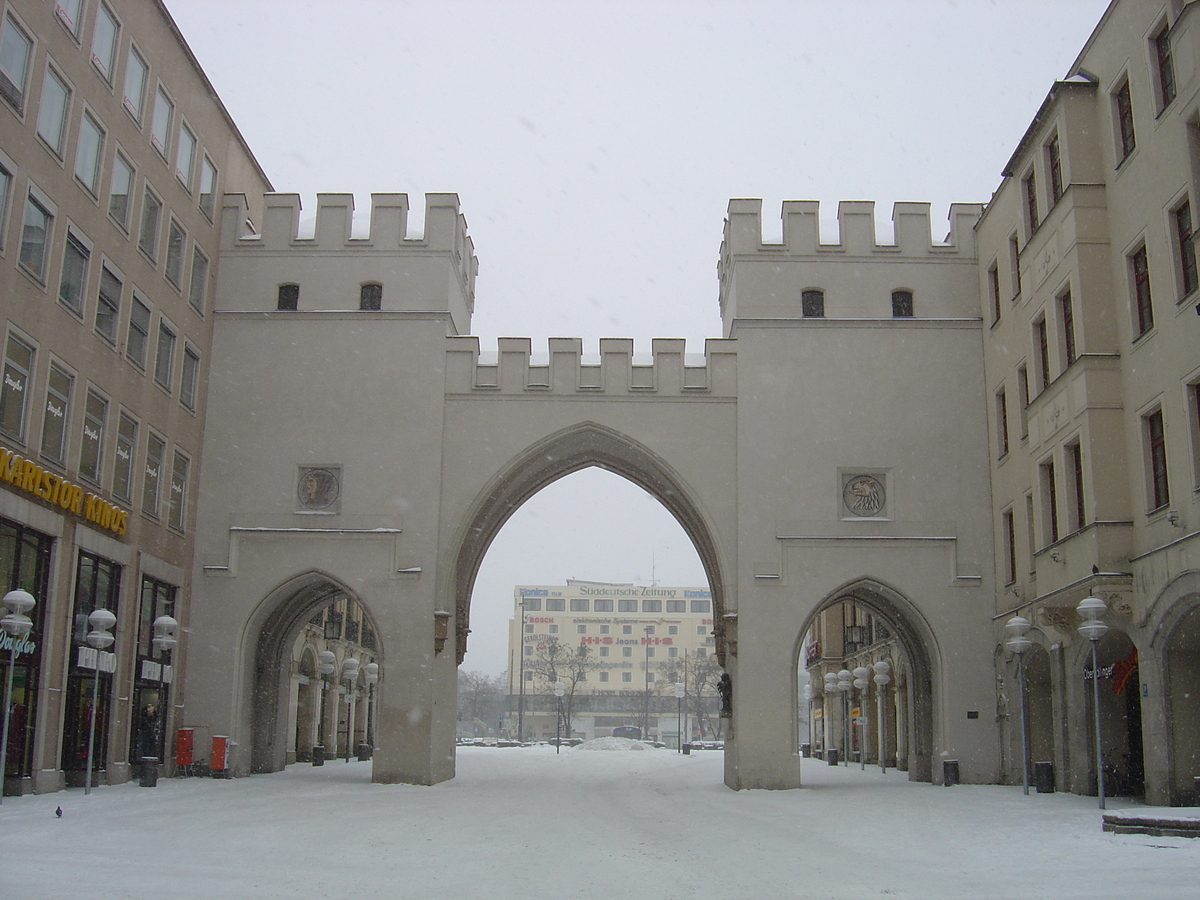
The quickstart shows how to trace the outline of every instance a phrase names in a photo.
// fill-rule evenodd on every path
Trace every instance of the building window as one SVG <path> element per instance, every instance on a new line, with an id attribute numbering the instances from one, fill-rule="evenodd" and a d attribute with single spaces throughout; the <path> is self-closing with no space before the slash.
<path id="1" fill-rule="evenodd" d="M 158 660 L 166 659 L 171 651 L 156 648 L 153 642 L 154 635 L 153 624 L 160 616 L 175 616 L 176 587 L 148 576 L 143 576 L 140 608 L 137 623 L 136 647 L 138 656 Z"/>
<path id="2" fill-rule="evenodd" d="M 613 612 L 613 599 L 597 599 L 593 601 L 593 608 L 595 612 Z"/>
<path id="3" fill-rule="evenodd" d="M 813 318 L 824 317 L 825 313 L 824 308 L 824 295 L 822 291 L 818 290 L 806 290 L 802 292 L 802 316 L 808 318 Z"/>
<path id="4" fill-rule="evenodd" d="M 692 600 L 690 604 L 692 614 L 693 613 L 707 613 L 711 611 L 710 605 L 710 601 L 706 600 Z"/>
<path id="5" fill-rule="evenodd" d="M 1121 163 L 1134 150 L 1136 143 L 1130 86 L 1127 78 L 1113 95 L 1118 136 L 1118 145 Z"/>
<path id="6" fill-rule="evenodd" d="M 151 432 L 148 436 L 146 454 L 143 484 L 142 511 L 145 515 L 157 519 L 158 513 L 162 461 L 165 450 L 165 442 Z"/>
<path id="7" fill-rule="evenodd" d="M 127 333 L 126 358 L 140 369 L 144 370 L 148 345 L 151 316 L 151 309 L 135 294 L 132 301 L 129 324 Z"/>
<path id="8" fill-rule="evenodd" d="M 891 298 L 892 306 L 892 313 L 893 317 L 913 317 L 914 313 L 912 292 L 907 290 L 898 290 L 892 292 Z"/>
<path id="9" fill-rule="evenodd" d="M 608 682 L 609 678 L 609 672 L 599 672 L 599 681 L 603 683 L 604 682 Z"/>
<path id="10" fill-rule="evenodd" d="M 80 14 L 82 10 L 82 0 L 56 0 L 55 7 L 55 12 L 59 19 L 72 35 L 78 36 L 80 20 Z"/>
<path id="11" fill-rule="evenodd" d="M 524 598 L 520 601 L 520 605 L 527 611 L 541 611 L 541 602 L 540 598 Z"/>
<path id="12" fill-rule="evenodd" d="M 1001 388 L 995 395 L 997 431 L 998 455 L 1001 459 L 1007 455 L 1009 450 L 1007 404 L 1005 388 Z"/>
<path id="13" fill-rule="evenodd" d="M 83 430 L 79 466 L 80 477 L 95 483 L 100 483 L 103 457 L 103 444 L 107 415 L 108 401 L 89 390 L 86 396 L 84 412 Z"/>
<path id="14" fill-rule="evenodd" d="M 0 33 L 0 93 L 15 109 L 18 114 L 23 113 L 28 65 L 33 44 L 31 39 L 10 15 L 6 15 Z"/>
<path id="15" fill-rule="evenodd" d="M 373 311 L 378 311 L 381 309 L 382 285 L 378 283 L 367 283 L 360 286 L 360 310 Z"/>
<path id="16" fill-rule="evenodd" d="M 632 657 L 632 647 L 628 646 L 622 646 L 622 657 Z"/>
<path id="17" fill-rule="evenodd" d="M 1049 183 L 1051 206 L 1057 203 L 1064 193 L 1064 188 L 1062 175 L 1060 146 L 1057 134 L 1046 144 L 1046 155 L 1047 175 Z"/>
<path id="18" fill-rule="evenodd" d="M 1077 358 L 1072 299 L 1069 289 L 1058 298 L 1064 346 L 1065 368 L 1073 365 Z"/>
<path id="19" fill-rule="evenodd" d="M 123 285 L 121 280 L 106 266 L 102 266 L 95 320 L 95 331 L 111 343 L 115 343 L 121 296 Z"/>
<path id="20" fill-rule="evenodd" d="M 987 276 L 988 292 L 992 315 L 992 324 L 994 325 L 1000 321 L 1001 317 L 1001 297 L 999 276 L 997 263 L 993 263 L 989 268 L 987 272 Z"/>
<path id="21" fill-rule="evenodd" d="M 200 314 L 204 313 L 208 279 L 208 260 L 198 247 L 194 245 L 188 297 L 190 305 Z"/>
<path id="22" fill-rule="evenodd" d="M 198 355 L 194 348 L 185 343 L 181 376 L 180 395 L 180 401 L 187 409 L 196 410 L 196 391 L 198 383 L 200 360 Z"/>
<path id="23" fill-rule="evenodd" d="M 531 671 L 526 671 L 525 674 L 525 681 L 532 682 L 534 673 Z M 527 652 L 526 655 L 531 655 L 532 648 L 525 648 Z"/>
<path id="24" fill-rule="evenodd" d="M 559 632 L 559 628 L 558 624 L 550 624 L 548 627 L 548 633 L 552 634 L 556 634 Z"/>
<path id="25" fill-rule="evenodd" d="M 637 601 L 629 599 L 618 599 L 618 612 L 637 612 Z"/>
<path id="26" fill-rule="evenodd" d="M 199 207 L 207 218 L 212 222 L 215 212 L 215 203 L 217 176 L 217 169 L 210 159 L 206 156 L 202 158 L 199 191 Z"/>
<path id="27" fill-rule="evenodd" d="M 668 658 L 678 658 L 678 648 L 673 646 L 668 648 Z"/>
<path id="28" fill-rule="evenodd" d="M 648 599 L 643 601 L 642 606 L 642 611 L 647 612 L 660 613 L 662 610 L 662 601 L 657 599 Z"/>
<path id="29" fill-rule="evenodd" d="M 182 288 L 182 279 L 184 248 L 186 240 L 186 234 L 173 218 L 169 223 L 166 259 L 164 273 L 168 280 L 177 288 Z"/>
<path id="30" fill-rule="evenodd" d="M 601 624 L 599 627 L 600 634 L 605 635 L 609 634 L 610 630 L 610 626 L 607 624 Z"/>
<path id="31" fill-rule="evenodd" d="M 545 605 L 546 611 L 560 612 L 565 611 L 565 599 L 561 598 L 548 598 Z"/>
<path id="32" fill-rule="evenodd" d="M 1154 48 L 1155 66 L 1160 105 L 1163 109 L 1172 102 L 1176 95 L 1176 86 L 1172 60 L 1168 28 L 1164 25 L 1162 29 L 1153 39 Z"/>
<path id="33" fill-rule="evenodd" d="M 632 635 L 632 625 L 622 625 L 622 635 Z"/>
<path id="34" fill-rule="evenodd" d="M 61 157 L 65 132 L 65 125 L 70 96 L 70 90 L 54 69 L 48 67 L 43 84 L 41 100 L 39 108 L 37 132 L 55 154 Z"/>
<path id="35" fill-rule="evenodd" d="M 139 248 L 152 262 L 156 261 L 158 229 L 162 208 L 162 203 L 148 188 L 144 194 L 144 198 L 140 231 L 139 236 Z"/>
<path id="36" fill-rule="evenodd" d="M 608 657 L 610 654 L 610 648 L 606 646 L 601 646 L 599 649 L 599 653 L 600 657 Z"/>
<path id="37" fill-rule="evenodd" d="M 61 464 L 64 459 L 64 455 L 70 399 L 74 378 L 54 363 L 50 364 L 41 440 L 41 453 L 43 457 Z"/>
<path id="38" fill-rule="evenodd" d="M 1058 541 L 1059 535 L 1057 512 L 1057 492 L 1054 461 L 1050 459 L 1040 465 L 1039 469 L 1043 501 L 1043 533 L 1048 535 L 1047 545 Z"/>
<path id="39" fill-rule="evenodd" d="M 1034 513 L 1034 501 L 1032 493 L 1025 494 L 1025 518 L 1027 537 L 1028 550 L 1030 562 L 1030 568 L 1031 574 L 1034 570 L 1033 563 L 1036 551 L 1036 544 L 1034 524 L 1035 520 Z"/>
<path id="40" fill-rule="evenodd" d="M 1031 235 L 1036 231 L 1040 223 L 1037 198 L 1035 173 L 1031 171 L 1023 181 L 1023 185 L 1026 209 L 1027 224 Z"/>
<path id="41" fill-rule="evenodd" d="M 126 414 L 120 413 L 116 444 L 112 492 L 115 497 L 128 501 L 131 497 L 133 469 L 132 465 L 136 447 L 138 424 Z"/>
<path id="42" fill-rule="evenodd" d="M 1027 408 L 1030 400 L 1029 393 L 1027 367 L 1022 363 L 1017 369 L 1018 400 L 1020 412 L 1021 440 L 1027 439 L 1028 434 L 1028 423 Z"/>
<path id="43" fill-rule="evenodd" d="M 98 188 L 99 165 L 103 150 L 104 132 L 101 127 L 89 113 L 85 112 L 82 116 L 78 141 L 75 169 L 75 175 L 91 194 L 96 195 Z"/>
<path id="44" fill-rule="evenodd" d="M 1070 511 L 1072 516 L 1071 531 L 1080 531 L 1086 523 L 1083 466 L 1081 444 L 1078 440 L 1066 446 L 1066 460 L 1068 467 L 1069 485 L 1071 494 L 1070 501 Z"/>
<path id="45" fill-rule="evenodd" d="M 1136 318 L 1136 337 L 1140 337 L 1152 328 L 1154 323 L 1146 247 L 1143 245 L 1127 258 L 1134 295 L 1134 306 Z"/>
<path id="46" fill-rule="evenodd" d="M 644 631 L 646 635 L 655 635 L 655 626 L 650 625 L 644 627 Z"/>
<path id="47" fill-rule="evenodd" d="M 151 142 L 162 156 L 166 157 L 174 110 L 174 103 L 167 94 L 164 88 L 160 85 L 157 90 L 155 98 L 151 129 Z"/>
<path id="48" fill-rule="evenodd" d="M 131 46 L 128 57 L 123 92 L 123 102 L 125 107 L 138 123 L 142 121 L 144 99 L 148 73 L 148 66 L 136 49 Z"/>
<path id="49" fill-rule="evenodd" d="M 647 659 L 654 658 L 656 654 L 656 647 L 647 646 L 645 649 L 645 655 Z"/>
<path id="50" fill-rule="evenodd" d="M 111 83 L 118 40 L 119 26 L 115 18 L 103 3 L 99 5 L 93 35 L 91 61 L 107 82 Z"/>
<path id="51" fill-rule="evenodd" d="M 19 259 L 22 266 L 41 281 L 44 277 L 48 242 L 52 231 L 54 215 L 30 193 L 27 199 L 22 231 Z"/>
<path id="52" fill-rule="evenodd" d="M 297 310 L 298 306 L 299 288 L 299 284 L 279 284 L 277 292 L 277 309 L 291 311 Z"/>
<path id="53" fill-rule="evenodd" d="M 128 224 L 130 205 L 130 199 L 134 173 L 132 167 L 121 154 L 117 153 L 114 158 L 110 189 L 108 212 L 109 216 L 124 230 L 128 230 Z"/>
<path id="54" fill-rule="evenodd" d="M 1020 254 L 1018 236 L 1014 234 L 1009 238 L 1010 260 L 1010 275 L 1013 286 L 1013 300 L 1020 296 L 1021 290 L 1020 263 Z"/>
<path id="55" fill-rule="evenodd" d="M 706 627 L 702 625 L 696 627 L 696 631 L 697 635 L 702 636 L 706 635 Z"/>
<path id="56" fill-rule="evenodd" d="M 1165 444 L 1165 435 L 1162 411 L 1158 409 L 1142 418 L 1147 451 L 1150 498 L 1152 502 L 1151 511 L 1166 507 L 1169 502 L 1169 493 Z"/>
<path id="57" fill-rule="evenodd" d="M 185 522 L 188 472 L 189 472 L 189 459 L 178 451 L 174 451 L 168 511 L 168 526 L 177 531 L 183 531 Z"/>
<path id="58" fill-rule="evenodd" d="M 686 612 L 686 601 L 682 600 L 667 600 L 666 602 L 665 611 L 669 613 L 682 613 Z"/>
<path id="59" fill-rule="evenodd" d="M 1190 210 L 1190 201 L 1186 200 L 1174 211 L 1174 216 L 1180 271 L 1180 279 L 1181 295 L 1185 297 L 1197 289 L 1198 283 L 1196 253 L 1193 238 L 1193 225 Z"/>
<path id="60" fill-rule="evenodd" d="M 622 675 L 622 683 L 630 683 L 632 680 L 632 673 L 627 671 L 621 673 Z"/>
<path id="61" fill-rule="evenodd" d="M 174 330 L 167 324 L 165 320 L 160 318 L 157 343 L 154 376 L 155 382 L 167 390 L 171 391 L 173 370 L 173 355 L 176 338 Z"/>
<path id="62" fill-rule="evenodd" d="M 24 419 L 30 374 L 35 350 L 11 333 L 6 341 L 3 380 L 0 390 L 0 431 L 18 440 L 23 439 Z"/>
<path id="63" fill-rule="evenodd" d="M 577 634 L 587 634 L 587 625 L 577 625 Z"/>
<path id="64" fill-rule="evenodd" d="M 1005 569 L 1004 574 L 1005 584 L 1013 584 L 1016 580 L 1016 550 L 1015 527 L 1013 511 L 1009 509 L 1002 513 L 1002 532 L 1005 543 Z"/>
<path id="65" fill-rule="evenodd" d="M 91 251 L 72 232 L 68 231 L 64 251 L 62 269 L 58 294 L 59 299 L 75 313 L 80 314 L 82 310 L 83 294 L 86 287 L 87 271 Z"/>
<path id="66" fill-rule="evenodd" d="M 175 175 L 181 183 L 190 193 L 192 182 L 192 177 L 197 141 L 196 137 L 186 125 L 182 125 L 180 129 L 179 141 L 176 150 Z"/>
<path id="67" fill-rule="evenodd" d="M 585 612 L 589 611 L 589 600 L 574 598 L 570 600 L 570 610 L 573 612 Z"/>
<path id="68" fill-rule="evenodd" d="M 1039 393 L 1045 390 L 1050 385 L 1050 373 L 1047 325 L 1044 315 L 1034 323 L 1034 344 L 1037 357 L 1037 369 L 1039 377 L 1038 389 Z"/>

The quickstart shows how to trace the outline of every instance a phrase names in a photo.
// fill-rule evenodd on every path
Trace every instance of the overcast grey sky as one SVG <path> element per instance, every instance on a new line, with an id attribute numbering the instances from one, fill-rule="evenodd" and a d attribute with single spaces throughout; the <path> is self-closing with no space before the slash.
<path id="1" fill-rule="evenodd" d="M 843 199 L 875 199 L 881 236 L 889 236 L 891 205 L 896 200 L 932 202 L 935 239 L 944 237 L 949 203 L 987 201 L 1003 167 L 1055 78 L 1064 76 L 1108 4 L 1103 0 L 797 0 L 793 2 L 527 2 L 423 0 L 166 0 L 180 28 L 277 190 L 300 193 L 311 210 L 318 191 L 353 192 L 364 215 L 372 192 L 407 192 L 416 211 L 426 191 L 458 192 L 480 262 L 473 329 L 487 351 L 501 335 L 529 336 L 543 354 L 548 336 L 579 336 L 594 354 L 600 337 L 632 337 L 647 354 L 652 337 L 686 337 L 690 353 L 720 333 L 715 270 L 726 206 L 730 197 L 763 197 L 767 233 L 779 234 L 779 205 L 783 199 L 820 199 L 823 225 L 835 240 L 836 203 Z M 467 668 L 496 673 L 506 667 L 506 626 L 514 583 L 558 582 L 573 576 L 613 581 L 648 581 L 704 583 L 700 564 L 682 531 L 654 500 L 615 476 L 589 469 L 546 489 L 517 513 L 492 546 L 476 585 Z"/>

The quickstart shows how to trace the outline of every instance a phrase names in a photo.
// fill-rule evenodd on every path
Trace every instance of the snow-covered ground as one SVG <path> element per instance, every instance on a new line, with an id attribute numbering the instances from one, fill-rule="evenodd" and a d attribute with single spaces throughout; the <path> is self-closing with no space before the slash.
<path id="1" fill-rule="evenodd" d="M 369 763 L 332 761 L 320 768 L 299 764 L 280 774 L 232 780 L 164 779 L 153 790 L 133 784 L 6 799 L 0 810 L 0 897 L 19 899 L 300 898 L 627 898 L 955 898 L 1194 898 L 1199 896 L 1200 840 L 1103 833 L 1095 799 L 1063 794 L 1024 796 L 1019 787 L 912 785 L 903 775 L 803 761 L 803 790 L 734 792 L 721 785 L 722 752 L 592 752 L 460 747 L 457 779 L 432 787 L 371 785 Z"/>

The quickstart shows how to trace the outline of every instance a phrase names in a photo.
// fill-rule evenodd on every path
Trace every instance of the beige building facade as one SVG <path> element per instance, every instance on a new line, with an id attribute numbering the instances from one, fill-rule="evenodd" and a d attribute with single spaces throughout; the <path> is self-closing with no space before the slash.
<path id="1" fill-rule="evenodd" d="M 270 186 L 161 3 L 142 0 L 8 0 L 0 4 L 0 307 L 4 360 L 0 412 L 0 592 L 23 588 L 34 596 L 33 630 L 26 640 L 4 637 L 0 677 L 13 665 L 13 708 L 4 780 L 5 792 L 49 791 L 84 783 L 93 720 L 93 783 L 124 782 L 145 758 L 170 766 L 186 700 L 182 675 L 187 660 L 196 493 L 211 357 L 212 297 L 219 265 L 218 235 L 221 194 L 234 189 L 259 198 Z M 115 614 L 114 645 L 98 652 L 87 644 L 88 617 L 98 607 Z M 179 623 L 160 633 L 153 624 L 165 616 Z"/>

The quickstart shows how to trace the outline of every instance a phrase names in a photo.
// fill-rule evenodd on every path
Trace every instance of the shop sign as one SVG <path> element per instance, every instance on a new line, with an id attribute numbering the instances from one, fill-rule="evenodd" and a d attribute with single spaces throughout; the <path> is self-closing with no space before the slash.
<path id="1" fill-rule="evenodd" d="M 76 664 L 78 668 L 97 670 L 101 672 L 112 673 L 116 672 L 116 653 L 98 650 L 88 646 L 79 646 Z"/>
<path id="2" fill-rule="evenodd" d="M 97 496 L 26 459 L 7 448 L 0 446 L 0 479 L 55 506 L 78 515 L 118 535 L 125 535 L 127 528 L 127 513 Z"/>
<path id="3" fill-rule="evenodd" d="M 23 653 L 32 654 L 36 652 L 37 646 L 36 642 L 29 640 L 27 636 L 22 636 L 18 638 L 5 633 L 0 636 L 0 651 L 7 655 L 12 655 L 19 656 Z"/>

